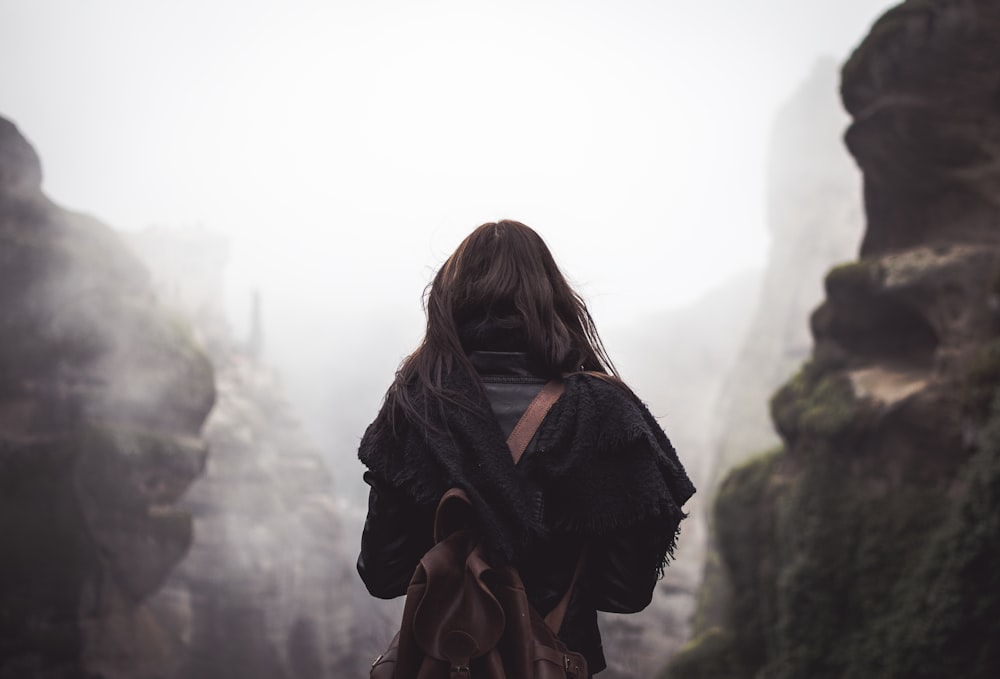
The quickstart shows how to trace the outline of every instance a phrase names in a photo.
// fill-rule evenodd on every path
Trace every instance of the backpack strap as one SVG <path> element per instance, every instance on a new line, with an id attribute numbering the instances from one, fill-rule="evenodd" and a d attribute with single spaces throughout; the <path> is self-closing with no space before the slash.
<path id="1" fill-rule="evenodd" d="M 519 462 L 527 447 L 549 410 L 566 389 L 562 380 L 551 380 L 545 384 L 524 412 L 507 441 L 516 466 Z M 544 618 L 544 622 L 557 635 L 568 608 L 569 601 L 581 572 L 585 558 L 585 552 L 581 551 L 570 583 L 559 603 Z"/>
<path id="2" fill-rule="evenodd" d="M 565 386 L 561 380 L 551 380 L 545 384 L 523 413 L 507 440 L 515 465 L 517 465 L 545 416 L 551 407 L 563 393 Z"/>

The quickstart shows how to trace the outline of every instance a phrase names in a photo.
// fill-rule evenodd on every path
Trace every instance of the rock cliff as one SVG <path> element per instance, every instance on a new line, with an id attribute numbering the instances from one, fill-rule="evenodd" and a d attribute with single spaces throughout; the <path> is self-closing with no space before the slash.
<path id="1" fill-rule="evenodd" d="M 282 395 L 281 383 L 258 358 L 264 339 L 259 298 L 253 309 L 255 319 L 248 342 L 238 342 L 227 327 L 222 306 L 228 241 L 204 229 L 149 229 L 128 235 L 127 242 L 143 259 L 164 302 L 191 321 L 216 367 L 217 400 L 203 431 L 212 452 L 204 474 L 180 503 L 194 518 L 196 532 L 190 552 L 150 602 L 154 617 L 173 633 L 177 644 L 177 665 L 169 676 L 179 679 L 331 679 L 361 675 L 378 651 L 369 635 L 375 615 L 354 569 L 358 537 L 343 528 L 344 505 L 334 497 L 331 474 Z"/>
<path id="2" fill-rule="evenodd" d="M 180 236 L 153 231 L 123 239 L 97 221 L 59 208 L 42 194 L 39 157 L 11 123 L 0 118 L 0 583 L 0 677 L 102 678 L 106 679 L 333 678 L 360 674 L 385 640 L 373 638 L 385 625 L 371 609 L 353 568 L 356 541 L 346 539 L 326 468 L 282 398 L 280 385 L 249 348 L 231 338 L 221 308 L 225 245 L 205 231 Z"/>
<path id="3" fill-rule="evenodd" d="M 184 323 L 159 307 L 142 266 L 106 225 L 56 206 L 42 194 L 39 157 L 12 123 L 0 117 L 0 583 L 0 677 L 155 677 L 169 668 L 176 651 L 172 637 L 153 617 L 146 603 L 188 551 L 192 538 L 192 516 L 173 506 L 205 465 L 206 448 L 198 433 L 215 397 L 212 366 Z"/>
<path id="4" fill-rule="evenodd" d="M 764 280 L 751 325 L 710 418 L 715 424 L 705 491 L 710 491 L 724 473 L 753 454 L 773 447 L 779 442 L 767 412 L 767 398 L 809 357 L 813 340 L 803 320 L 823 299 L 822 275 L 833 265 L 856 256 L 863 231 L 862 201 L 859 192 L 862 177 L 839 139 L 850 120 L 837 101 L 838 67 L 832 58 L 820 59 L 807 78 L 777 114 L 769 144 L 767 178 L 767 219 L 771 240 Z"/>
<path id="5" fill-rule="evenodd" d="M 697 519 L 705 522 L 723 474 L 753 455 L 778 446 L 779 439 L 768 413 L 767 399 L 810 354 L 813 340 L 803 319 L 823 300 L 822 275 L 833 265 L 856 255 L 863 230 L 861 175 L 840 139 L 850 119 L 837 100 L 838 69 L 833 59 L 822 59 L 776 116 L 769 148 L 768 177 L 768 224 L 772 239 L 760 296 L 754 300 L 754 316 L 716 401 L 708 406 L 709 442 L 705 451 L 705 470 Z M 697 562 L 704 565 L 699 608 L 692 625 L 695 635 L 719 623 L 721 601 L 728 597 L 725 579 L 719 576 L 719 562 L 711 531 L 705 531 L 710 545 Z"/>
<path id="6" fill-rule="evenodd" d="M 713 409 L 726 375 L 731 370 L 752 313 L 759 288 L 759 274 L 747 272 L 726 282 L 685 308 L 640 319 L 626 328 L 614 328 L 604 336 L 624 379 L 646 401 L 670 437 L 696 487 L 701 488 L 707 483 L 712 457 Z M 609 668 L 599 676 L 611 679 L 653 675 L 689 637 L 689 623 L 695 604 L 707 539 L 706 515 L 699 492 L 684 506 L 690 515 L 683 523 L 676 557 L 658 584 L 649 608 L 636 615 L 600 614 L 599 619 Z"/>
<path id="7" fill-rule="evenodd" d="M 737 468 L 721 485 L 714 512 L 722 569 L 732 590 L 719 624 L 708 628 L 671 663 L 667 677 L 992 677 L 1000 675 L 1000 575 L 1000 418 L 1000 80 L 1000 2 L 981 0 L 910 0 L 884 15 L 842 69 L 842 98 L 854 121 L 845 139 L 863 172 L 867 226 L 859 261 L 834 268 L 825 278 L 826 300 L 810 318 L 815 344 L 810 360 L 771 400 L 772 416 L 783 445 Z"/>
<path id="8" fill-rule="evenodd" d="M 768 417 L 766 399 L 810 352 L 813 341 L 802 319 L 822 300 L 822 274 L 833 264 L 856 254 L 863 227 L 859 172 L 839 138 L 849 120 L 837 101 L 837 65 L 831 58 L 817 62 L 805 82 L 779 111 L 770 141 L 768 171 L 768 223 L 772 238 L 766 272 L 738 276 L 686 309 L 630 327 L 614 354 L 627 379 L 662 419 L 699 491 L 686 508 L 691 514 L 684 524 L 677 559 L 668 570 L 649 609 L 638 616 L 606 616 L 601 620 L 610 659 L 609 676 L 650 676 L 688 640 L 696 601 L 703 603 L 694 622 L 695 633 L 717 622 L 717 557 L 711 549 L 707 515 L 720 475 L 756 452 L 773 447 L 779 439 Z M 699 595 L 703 575 L 707 583 Z"/>

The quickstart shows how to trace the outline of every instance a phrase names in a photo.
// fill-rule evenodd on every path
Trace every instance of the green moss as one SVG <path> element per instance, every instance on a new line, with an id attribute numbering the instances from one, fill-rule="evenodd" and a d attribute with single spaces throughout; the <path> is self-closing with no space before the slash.
<path id="1" fill-rule="evenodd" d="M 710 605 L 723 612 L 714 612 L 714 625 L 705 620 L 699 636 L 675 657 L 664 677 L 745 677 L 749 679 L 766 660 L 767 639 L 764 632 L 773 622 L 773 595 L 758 588 L 758 583 L 769 578 L 774 568 L 773 541 L 776 497 L 785 491 L 777 471 L 783 460 L 782 449 L 777 449 L 758 455 L 730 472 L 720 486 L 714 507 L 713 524 L 719 550 L 714 556 L 715 568 L 710 569 L 700 592 L 703 607 Z"/>
<path id="2" fill-rule="evenodd" d="M 823 438 L 831 438 L 848 429 L 858 416 L 859 411 L 850 386 L 844 378 L 824 377 L 813 388 L 803 403 L 799 418 L 798 427 L 804 433 Z"/>
<path id="3" fill-rule="evenodd" d="M 927 509 L 941 506 L 942 497 L 924 488 L 907 486 L 883 493 L 874 492 L 862 483 L 871 470 L 862 471 L 845 464 L 844 452 L 822 445 L 809 453 L 807 464 L 779 514 L 778 542 L 779 564 L 770 586 L 775 587 L 778 609 L 773 633 L 775 639 L 764 675 L 789 678 L 802 676 L 849 677 L 887 676 L 883 648 L 899 620 L 900 601 L 912 595 L 911 578 L 929 536 L 941 519 L 940 513 Z"/>
<path id="4" fill-rule="evenodd" d="M 823 366 L 809 363 L 772 397 L 771 412 L 775 427 L 787 443 L 793 445 L 803 436 L 814 438 L 836 438 L 852 429 L 860 414 L 860 409 L 847 378 L 834 372 L 835 365 Z"/>
<path id="5" fill-rule="evenodd" d="M 958 481 L 964 490 L 956 496 L 941 479 L 906 476 L 896 487 L 883 483 L 887 460 L 877 455 L 863 457 L 827 438 L 811 437 L 793 457 L 776 451 L 759 457 L 732 472 L 721 485 L 714 516 L 720 559 L 732 592 L 719 629 L 706 628 L 699 642 L 678 655 L 666 677 L 760 677 L 790 679 L 806 676 L 831 678 L 997 676 L 1000 654 L 982 639 L 1000 637 L 1000 520 L 1000 406 L 983 430 L 981 448 L 970 460 Z M 932 455 L 954 454 L 958 451 L 926 451 Z"/>
<path id="6" fill-rule="evenodd" d="M 934 534 L 899 615 L 900 621 L 888 647 L 888 656 L 896 675 L 924 679 L 941 676 L 1000 677 L 1000 646 L 986 641 L 1000 639 L 1000 521 L 1000 395 L 998 391 L 991 406 L 991 414 L 980 434 L 976 450 L 958 478 L 959 493 L 939 531 Z"/>
<path id="7" fill-rule="evenodd" d="M 697 594 L 697 603 L 692 625 L 692 633 L 697 635 L 713 627 L 718 627 L 724 623 L 728 606 L 732 596 L 731 588 L 713 535 L 710 539 L 707 547 L 701 582 Z"/>
<path id="8" fill-rule="evenodd" d="M 818 379 L 823 376 L 838 371 L 848 369 L 852 362 L 850 356 L 838 344 L 831 342 L 824 342 L 815 346 L 813 350 L 813 356 L 804 368 L 813 379 Z"/>
<path id="9" fill-rule="evenodd" d="M 798 439 L 799 431 L 798 422 L 802 409 L 801 405 L 809 391 L 803 371 L 799 371 L 772 396 L 770 404 L 772 419 L 778 432 L 786 442 L 791 443 Z"/>
<path id="10" fill-rule="evenodd" d="M 879 268 L 876 263 L 866 260 L 860 260 L 840 264 L 829 271 L 825 279 L 825 288 L 829 297 L 862 293 L 870 289 L 877 279 Z"/>
<path id="11" fill-rule="evenodd" d="M 907 482 L 895 489 L 865 483 L 878 475 L 885 461 L 875 458 L 849 462 L 852 453 L 819 440 L 806 454 L 793 459 L 779 453 L 761 457 L 732 473 L 721 487 L 715 517 L 720 550 L 733 591 L 725 626 L 708 643 L 680 656 L 669 677 L 721 676 L 790 679 L 804 677 L 996 677 L 1000 654 L 981 640 L 1000 637 L 1000 521 L 1000 418 L 999 414 L 984 428 L 982 448 L 971 459 L 959 480 L 964 490 L 956 500 L 941 486 Z M 727 675 L 713 674 L 722 662 Z M 705 657 L 708 648 L 719 658 Z M 797 458 L 802 466 L 788 469 Z"/>
<path id="12" fill-rule="evenodd" d="M 776 448 L 756 455 L 733 469 L 721 485 L 715 504 L 716 522 L 727 517 L 728 512 L 740 512 L 759 501 L 780 458 L 783 448 Z"/>
<path id="13" fill-rule="evenodd" d="M 733 594 L 729 571 L 719 547 L 719 542 L 730 538 L 728 527 L 735 525 L 742 526 L 737 520 L 758 501 L 758 495 L 766 495 L 770 476 L 782 450 L 780 446 L 754 456 L 731 470 L 717 490 L 713 516 L 711 520 L 711 534 L 707 550 L 702 582 L 698 592 L 698 604 L 692 627 L 696 633 L 725 624 L 729 607 Z"/>

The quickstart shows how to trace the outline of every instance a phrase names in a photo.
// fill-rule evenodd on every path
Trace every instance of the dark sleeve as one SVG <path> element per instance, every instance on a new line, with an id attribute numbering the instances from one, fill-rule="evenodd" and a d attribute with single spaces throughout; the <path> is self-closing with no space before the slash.
<path id="1" fill-rule="evenodd" d="M 657 528 L 652 521 L 644 521 L 632 527 L 595 540 L 588 548 L 587 563 L 587 579 L 593 602 L 598 610 L 615 613 L 634 613 L 642 610 L 650 603 L 658 576 L 662 542 L 656 533 Z"/>
<path id="2" fill-rule="evenodd" d="M 365 472 L 364 479 L 370 486 L 368 513 L 362 534 L 360 554 L 357 563 L 358 572 L 370 593 L 375 597 L 389 599 L 405 594 L 408 584 L 421 557 L 432 545 L 432 514 L 425 508 L 421 508 L 404 494 L 377 478 L 370 472 Z"/>

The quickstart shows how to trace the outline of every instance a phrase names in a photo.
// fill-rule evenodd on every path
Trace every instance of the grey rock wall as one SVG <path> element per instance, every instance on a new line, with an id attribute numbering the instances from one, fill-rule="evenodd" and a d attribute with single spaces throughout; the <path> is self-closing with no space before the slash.
<path id="1" fill-rule="evenodd" d="M 217 400 L 203 430 L 212 454 L 201 478 L 181 503 L 193 516 L 195 532 L 191 551 L 150 603 L 157 621 L 175 634 L 178 662 L 171 676 L 180 679 L 254 678 L 329 679 L 360 674 L 377 652 L 366 632 L 375 613 L 359 594 L 362 590 L 354 565 L 358 540 L 344 527 L 348 505 L 335 497 L 332 473 L 310 442 L 285 397 L 278 377 L 259 360 L 260 325 L 247 343 L 234 338 L 222 314 L 223 282 L 228 246 L 225 240 L 205 229 L 149 229 L 129 235 L 128 244 L 144 258 L 165 301 L 191 320 L 216 366 Z M 257 306 L 258 321 L 267 307 Z"/>
<path id="2" fill-rule="evenodd" d="M 712 624 L 674 662 L 667 677 L 897 677 L 902 678 L 993 677 L 1000 673 L 1000 654 L 994 641 L 1000 634 L 1000 577 L 995 566 L 1000 555 L 1000 234 L 1000 165 L 995 141 L 1000 119 L 1000 3 L 983 0 L 910 0 L 884 14 L 844 66 L 841 92 L 854 120 L 845 139 L 863 171 L 867 227 L 858 261 L 838 266 L 825 277 L 825 301 L 809 318 L 815 345 L 806 364 L 772 397 L 771 412 L 783 446 L 736 468 L 723 480 L 714 509 L 721 575 L 731 586 Z"/>
<path id="3" fill-rule="evenodd" d="M 110 229 L 95 220 L 57 207 L 41 193 L 41 167 L 36 153 L 12 123 L 0 117 L 0 583 L 0 677 L 159 677 L 171 667 L 176 651 L 171 635 L 151 616 L 148 601 L 187 553 L 192 541 L 192 516 L 175 504 L 204 467 L 207 452 L 199 430 L 215 398 L 212 365 L 185 324 L 158 305 L 145 271 Z"/>

